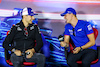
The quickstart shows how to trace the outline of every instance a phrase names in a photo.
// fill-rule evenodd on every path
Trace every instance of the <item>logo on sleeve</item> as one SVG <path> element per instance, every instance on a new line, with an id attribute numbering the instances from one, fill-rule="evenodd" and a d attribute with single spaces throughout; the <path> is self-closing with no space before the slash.
<path id="1" fill-rule="evenodd" d="M 89 25 L 87 26 L 88 30 L 92 30 L 92 29 L 91 25 Z"/>
<path id="2" fill-rule="evenodd" d="M 69 28 L 70 35 L 73 35 L 73 30 L 70 30 Z"/>

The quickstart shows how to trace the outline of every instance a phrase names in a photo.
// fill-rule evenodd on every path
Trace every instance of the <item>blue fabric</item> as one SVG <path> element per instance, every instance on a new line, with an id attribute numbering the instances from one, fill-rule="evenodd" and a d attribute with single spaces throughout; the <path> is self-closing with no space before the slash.
<path id="1" fill-rule="evenodd" d="M 68 35 L 69 35 L 73 41 L 76 47 L 79 47 L 85 45 L 88 41 L 89 43 L 89 40 L 87 36 L 88 35 L 93 33 L 93 30 L 90 24 L 88 24 L 90 23 L 85 21 L 79 20 L 78 21 L 78 22 L 75 27 L 74 30 L 75 37 L 73 34 L 73 26 L 70 24 L 66 24 L 65 29 L 65 33 L 63 34 Z M 90 47 L 90 49 L 92 49 L 97 50 L 96 43 L 94 46 Z"/>
<path id="2" fill-rule="evenodd" d="M 2 36 L 0 31 L 0 39 L 2 39 Z"/>

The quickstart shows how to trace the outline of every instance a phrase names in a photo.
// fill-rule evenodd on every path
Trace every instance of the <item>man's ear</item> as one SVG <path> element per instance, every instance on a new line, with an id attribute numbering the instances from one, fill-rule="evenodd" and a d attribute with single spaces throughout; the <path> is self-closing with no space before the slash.
<path id="1" fill-rule="evenodd" d="M 23 15 L 23 18 L 26 18 L 26 15 Z"/>

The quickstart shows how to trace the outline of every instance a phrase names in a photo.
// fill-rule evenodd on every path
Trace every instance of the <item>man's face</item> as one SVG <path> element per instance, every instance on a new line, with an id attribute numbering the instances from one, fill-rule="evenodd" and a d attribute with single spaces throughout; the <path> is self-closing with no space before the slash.
<path id="1" fill-rule="evenodd" d="M 72 14 L 66 13 L 68 14 L 64 15 L 64 19 L 66 20 L 66 23 L 71 23 L 72 17 L 73 14 L 71 13 Z"/>
<path id="2" fill-rule="evenodd" d="M 35 19 L 34 16 L 26 15 L 26 22 L 28 22 L 28 24 L 32 24 L 32 21 Z"/>

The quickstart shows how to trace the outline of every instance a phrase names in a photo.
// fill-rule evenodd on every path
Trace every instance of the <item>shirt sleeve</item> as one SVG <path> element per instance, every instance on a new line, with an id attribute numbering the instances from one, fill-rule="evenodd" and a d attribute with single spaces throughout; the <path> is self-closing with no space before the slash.
<path id="1" fill-rule="evenodd" d="M 8 50 L 11 50 L 15 47 L 9 45 L 12 44 L 15 33 L 16 29 L 15 26 L 12 26 L 12 27 L 8 34 L 3 42 L 3 48 L 4 48 Z"/>
<path id="2" fill-rule="evenodd" d="M 92 34 L 90 33 L 94 33 L 91 25 L 88 21 L 85 26 L 85 30 L 87 35 Z"/>
<path id="3" fill-rule="evenodd" d="M 41 48 L 42 48 L 43 44 L 41 33 L 39 28 L 36 24 L 35 27 L 35 33 L 36 45 L 34 48 L 37 53 Z"/>
<path id="4" fill-rule="evenodd" d="M 66 24 L 65 29 L 64 35 L 70 35 L 69 30 L 67 25 Z"/>

